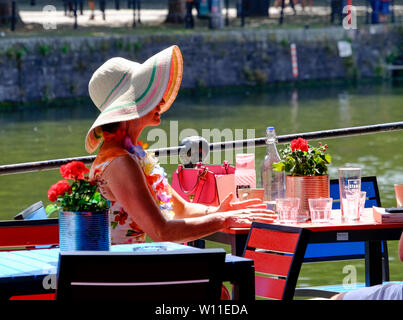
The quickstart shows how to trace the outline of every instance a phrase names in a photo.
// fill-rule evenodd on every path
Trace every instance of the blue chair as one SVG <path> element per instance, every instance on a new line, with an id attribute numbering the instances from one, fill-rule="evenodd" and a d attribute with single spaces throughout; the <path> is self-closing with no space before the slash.
<path id="1" fill-rule="evenodd" d="M 42 219 L 46 219 L 48 218 L 44 207 L 42 201 L 40 201 L 33 204 L 19 213 L 15 216 L 14 215 L 14 220 L 31 220 Z"/>
<path id="2" fill-rule="evenodd" d="M 16 215 L 14 216 L 14 220 L 39 220 L 48 219 L 48 217 L 42 201 L 40 201 L 33 204 Z M 51 245 L 45 245 L 41 246 L 35 246 L 36 249 L 50 248 L 53 246 Z"/>
<path id="3" fill-rule="evenodd" d="M 366 259 L 365 246 L 365 242 L 344 242 L 308 244 L 304 258 L 304 262 L 318 262 L 343 260 L 362 259 Z M 376 176 L 370 176 L 368 177 L 362 177 L 361 187 L 362 191 L 366 191 L 367 198 L 364 206 L 367 208 L 374 206 L 381 207 L 381 203 Z M 333 199 L 333 209 L 340 209 L 340 201 L 339 184 L 338 179 L 332 179 L 330 182 L 330 195 Z M 389 269 L 388 256 L 387 241 L 382 241 L 383 269 L 383 281 L 389 281 Z M 338 289 L 343 290 L 343 286 L 338 286 Z M 357 286 L 365 286 L 365 284 L 360 284 Z M 326 288 L 322 286 L 319 288 Z"/>

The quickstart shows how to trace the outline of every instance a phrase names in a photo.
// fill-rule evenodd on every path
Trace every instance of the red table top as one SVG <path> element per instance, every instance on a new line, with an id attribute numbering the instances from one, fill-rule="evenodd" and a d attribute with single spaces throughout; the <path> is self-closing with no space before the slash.
<path id="1" fill-rule="evenodd" d="M 403 222 L 393 223 L 379 223 L 374 220 L 373 215 L 373 208 L 365 208 L 364 212 L 362 213 L 359 221 L 353 222 L 346 222 L 342 221 L 341 216 L 341 210 L 332 210 L 332 214 L 331 219 L 329 223 L 322 223 L 318 224 L 308 223 L 303 223 L 289 224 L 289 226 L 301 227 L 306 228 L 312 231 L 327 231 L 354 230 L 375 229 L 398 228 L 403 228 Z M 245 234 L 249 233 L 250 228 L 229 228 L 221 230 L 221 232 L 232 234 Z M 276 222 L 275 222 L 275 224 L 281 224 Z"/>

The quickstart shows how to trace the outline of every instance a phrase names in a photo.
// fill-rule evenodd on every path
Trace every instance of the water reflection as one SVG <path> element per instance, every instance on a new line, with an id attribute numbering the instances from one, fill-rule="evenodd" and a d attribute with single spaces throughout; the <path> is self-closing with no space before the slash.
<path id="1" fill-rule="evenodd" d="M 339 109 L 340 120 L 343 122 L 349 122 L 351 119 L 350 111 L 349 98 L 348 94 L 345 92 L 343 92 L 338 95 Z"/>

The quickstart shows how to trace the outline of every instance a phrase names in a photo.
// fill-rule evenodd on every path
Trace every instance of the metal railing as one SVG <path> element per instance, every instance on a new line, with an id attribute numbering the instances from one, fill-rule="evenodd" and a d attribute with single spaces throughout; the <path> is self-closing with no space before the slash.
<path id="1" fill-rule="evenodd" d="M 278 143 L 282 144 L 290 142 L 294 139 L 301 137 L 307 140 L 314 140 L 328 138 L 334 138 L 345 137 L 368 134 L 394 131 L 403 129 L 403 121 L 397 122 L 371 125 L 318 131 L 278 136 Z M 74 160 L 83 162 L 88 165 L 93 162 L 96 156 L 87 156 L 68 158 L 41 161 L 4 165 L 0 165 L 0 176 L 5 175 L 46 170 L 57 169 L 62 165 Z M 265 137 L 260 138 L 239 140 L 222 142 L 210 143 L 209 150 L 213 152 L 216 151 L 238 149 L 246 148 L 251 146 L 262 147 L 266 145 Z M 158 156 L 178 156 L 182 149 L 186 149 L 185 145 L 165 148 L 155 149 L 148 150 L 155 153 Z"/>

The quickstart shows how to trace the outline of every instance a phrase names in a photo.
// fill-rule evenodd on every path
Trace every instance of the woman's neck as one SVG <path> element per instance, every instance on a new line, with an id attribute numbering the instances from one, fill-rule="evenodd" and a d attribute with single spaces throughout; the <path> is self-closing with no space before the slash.
<path id="1" fill-rule="evenodd" d="M 134 145 L 136 144 L 139 139 L 141 133 L 144 128 L 144 126 L 141 120 L 142 119 L 135 119 L 128 122 L 127 121 L 126 132 L 126 136 L 130 137 L 131 140 Z"/>

